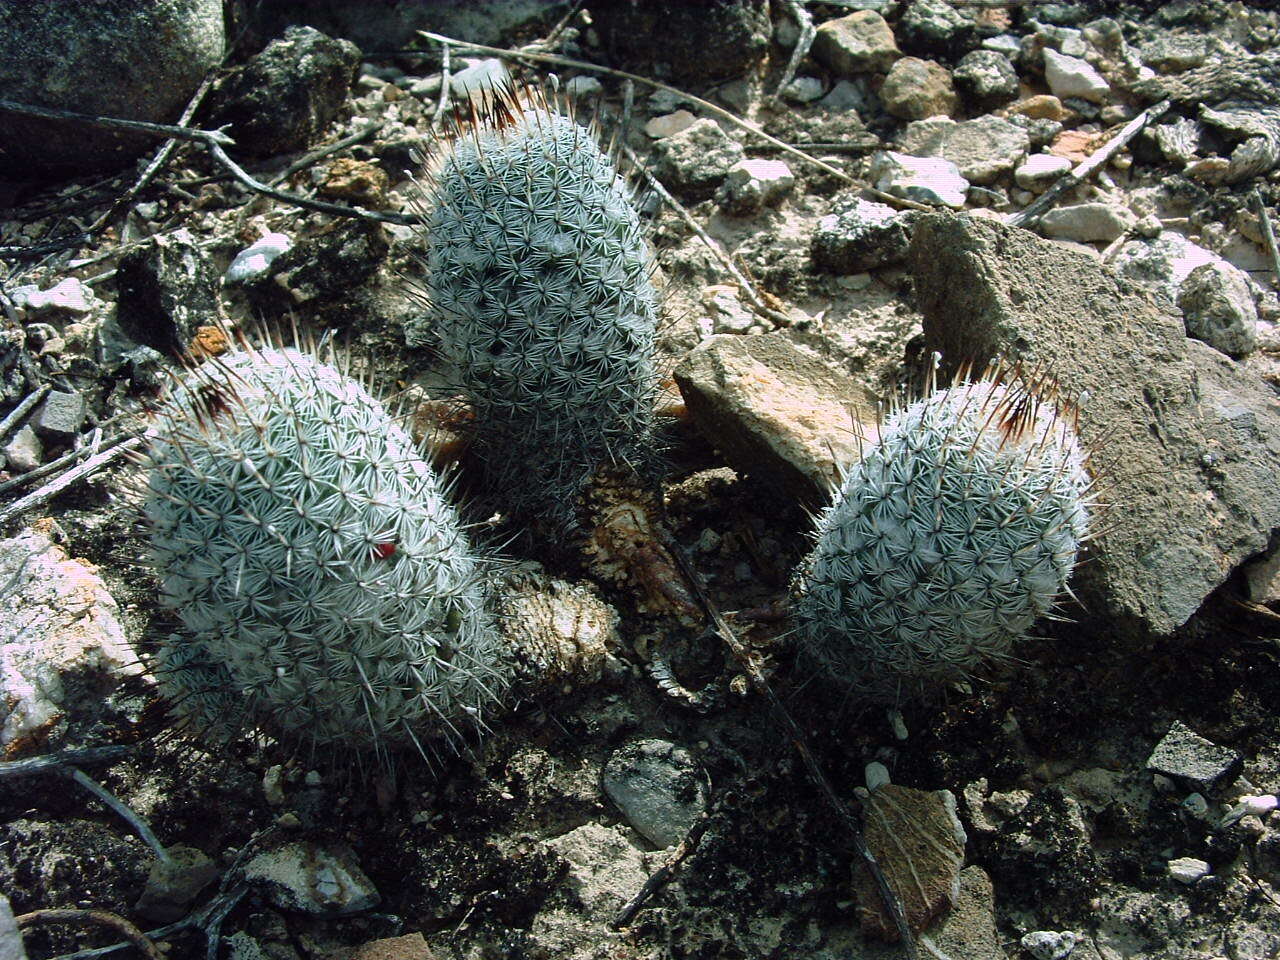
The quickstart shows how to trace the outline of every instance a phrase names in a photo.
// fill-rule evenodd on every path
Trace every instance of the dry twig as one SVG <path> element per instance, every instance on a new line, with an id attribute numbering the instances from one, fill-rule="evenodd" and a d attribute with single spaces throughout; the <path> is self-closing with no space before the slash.
<path id="1" fill-rule="evenodd" d="M 58 771 L 70 766 L 84 766 L 100 763 L 113 762 L 132 752 L 133 748 L 129 745 L 108 745 L 104 746 L 68 750 L 49 754 L 16 760 L 0 762 L 0 778 L 26 776 Z"/>
<path id="2" fill-rule="evenodd" d="M 775 92 L 769 100 L 769 105 L 775 105 L 781 97 L 784 89 L 794 78 L 799 65 L 808 53 L 816 35 L 812 17 L 798 0 L 785 0 L 789 12 L 800 29 L 800 34 Z"/>
<path id="3" fill-rule="evenodd" d="M 44 503 L 76 482 L 91 475 L 121 455 L 135 449 L 142 444 L 144 438 L 135 436 L 101 452 L 61 475 L 46 485 L 9 505 L 0 512 L 0 526 L 29 509 Z"/>
<path id="4" fill-rule="evenodd" d="M 212 131 L 176 125 L 160 124 L 100 116 L 25 104 L 0 98 L 0 110 L 44 119 L 73 121 L 114 129 L 120 129 L 165 138 L 176 138 L 204 144 L 231 146 L 235 144 L 234 139 L 220 129 Z"/>
<path id="5" fill-rule="evenodd" d="M 6 481 L 0 483 L 0 496 L 17 488 L 25 486 L 43 477 L 56 472 L 73 463 L 95 454 L 104 449 L 109 449 L 128 439 L 129 434 L 122 434 L 102 444 L 96 438 L 62 456 L 41 465 L 25 473 L 19 474 Z"/>
<path id="6" fill-rule="evenodd" d="M 1063 194 L 1087 180 L 1094 172 L 1102 167 L 1150 123 L 1164 114 L 1170 108 L 1170 100 L 1164 100 L 1146 109 L 1122 128 L 1113 138 L 1057 181 L 1043 194 L 1027 208 L 1011 217 L 1009 221 L 1010 225 L 1030 228 L 1052 207 Z"/>
<path id="7" fill-rule="evenodd" d="M 283 182 L 296 173 L 310 166 L 321 159 L 369 139 L 385 125 L 385 121 L 378 121 L 357 132 L 334 142 L 320 146 L 306 153 L 267 181 L 267 186 L 274 187 Z"/>
<path id="8" fill-rule="evenodd" d="M 659 890 L 668 883 L 679 866 L 697 846 L 709 826 L 714 815 L 713 810 L 708 810 L 689 830 L 662 865 L 648 877 L 642 887 L 622 908 L 610 923 L 611 927 L 615 929 L 621 928 L 630 922 L 642 906 Z"/>
<path id="9" fill-rule="evenodd" d="M 55 772 L 69 778 L 94 795 L 133 827 L 140 837 L 152 850 L 160 861 L 166 863 L 171 861 L 170 854 L 160 842 L 144 819 L 106 789 L 74 766 L 63 765 L 53 768 Z"/>
<path id="10" fill-rule="evenodd" d="M 1267 208 L 1263 201 L 1259 191 L 1255 190 L 1250 197 L 1250 201 L 1260 221 L 1260 226 L 1265 246 L 1271 261 L 1275 283 L 1280 284 L 1280 255 Z"/>
<path id="11" fill-rule="evenodd" d="M 126 919 L 108 911 L 93 909 L 41 909 L 16 917 L 16 923 L 19 928 L 60 923 L 90 924 L 111 927 L 121 934 L 149 960 L 165 960 L 164 956 L 149 937 Z"/>
<path id="12" fill-rule="evenodd" d="M 45 384 L 28 394 L 0 423 L 0 441 L 6 439 L 10 433 L 25 416 L 51 389 L 51 385 Z"/>

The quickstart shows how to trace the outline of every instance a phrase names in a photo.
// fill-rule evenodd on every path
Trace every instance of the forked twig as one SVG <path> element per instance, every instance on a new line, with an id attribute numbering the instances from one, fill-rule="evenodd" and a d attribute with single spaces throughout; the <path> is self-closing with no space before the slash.
<path id="1" fill-rule="evenodd" d="M 611 927 L 615 929 L 621 928 L 630 922 L 642 906 L 659 890 L 669 882 L 678 867 L 696 847 L 708 828 L 714 815 L 713 810 L 708 810 L 689 830 L 662 865 L 650 875 L 640 889 L 621 909 L 610 923 Z"/>
<path id="2" fill-rule="evenodd" d="M 776 90 L 769 100 L 771 106 L 779 101 L 784 89 L 794 78 L 800 63 L 808 53 L 816 35 L 812 17 L 798 0 L 785 0 L 787 8 L 800 30 L 796 43 Z"/>
<path id="3" fill-rule="evenodd" d="M 212 131 L 175 125 L 153 123 L 87 114 L 26 104 L 0 98 L 0 110 L 45 119 L 81 122 L 96 126 L 131 131 L 168 139 L 173 138 L 208 144 L 231 146 L 235 144 L 234 139 L 219 129 Z"/>

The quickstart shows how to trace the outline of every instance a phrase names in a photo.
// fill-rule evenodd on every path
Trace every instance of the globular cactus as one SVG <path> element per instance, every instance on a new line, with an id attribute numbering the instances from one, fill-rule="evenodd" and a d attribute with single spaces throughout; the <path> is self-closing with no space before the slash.
<path id="1" fill-rule="evenodd" d="M 427 294 L 436 333 L 475 415 L 471 449 L 482 466 L 487 494 L 501 512 L 519 514 L 560 532 L 574 526 L 578 498 L 599 469 L 616 465 L 642 467 L 650 458 L 656 377 L 653 358 L 657 314 L 646 246 L 629 188 L 588 129 L 551 108 L 544 97 L 529 91 L 504 90 L 492 95 L 435 160 L 426 215 Z"/>
<path id="2" fill-rule="evenodd" d="M 832 677 L 862 697 L 889 700 L 921 694 L 946 683 L 970 677 L 988 665 L 1010 659 L 1013 646 L 1039 618 L 1053 610 L 1063 596 L 1080 547 L 1089 533 L 1090 481 L 1074 428 L 1074 408 L 1058 402 L 1043 377 L 1035 384 L 1005 371 L 989 379 L 954 384 L 904 408 L 885 421 L 878 439 L 850 471 L 818 523 L 817 544 L 796 578 L 795 618 L 801 647 Z"/>
<path id="3" fill-rule="evenodd" d="M 150 530 L 150 558 L 160 582 L 161 604 L 180 620 L 183 629 L 158 643 L 155 671 L 178 716 L 204 731 L 225 736 L 255 728 L 288 742 L 347 748 L 384 759 L 392 747 L 463 741 L 505 687 L 509 669 L 486 589 L 486 562 L 474 552 L 441 483 L 407 434 L 365 388 L 332 365 L 294 348 L 243 349 L 194 369 L 162 408 L 145 462 L 144 511 Z"/>

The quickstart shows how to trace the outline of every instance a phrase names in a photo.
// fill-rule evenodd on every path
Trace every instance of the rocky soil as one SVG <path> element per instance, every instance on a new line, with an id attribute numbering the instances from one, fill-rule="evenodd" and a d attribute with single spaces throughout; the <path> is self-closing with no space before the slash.
<path id="1" fill-rule="evenodd" d="M 27 75 L 19 100 L 56 108 L 177 121 L 182 104 L 155 102 L 157 84 L 192 99 L 186 126 L 229 133 L 226 155 L 276 197 L 248 188 L 204 141 L 140 142 L 80 125 L 43 145 L 35 125 L 0 110 L 0 535 L 0 958 L 58 958 L 121 942 L 119 928 L 50 919 L 16 934 L 12 918 L 53 907 L 105 911 L 148 931 L 168 956 L 282 960 L 408 958 L 898 957 L 850 838 L 769 711 L 716 640 L 650 614 L 630 591 L 591 580 L 584 565 L 522 546 L 518 569 L 550 636 L 582 653 L 536 693 L 521 697 L 469 753 L 429 765 L 407 756 L 391 774 L 249 738 L 218 746 L 173 733 L 146 667 L 148 649 L 175 625 L 158 613 L 124 454 L 177 362 L 227 350 L 226 329 L 333 332 L 386 389 L 419 400 L 418 430 L 432 422 L 446 381 L 429 317 L 410 289 L 422 276 L 414 174 L 443 117 L 506 76 L 556 88 L 628 151 L 662 289 L 667 511 L 674 531 L 812 743 L 829 781 L 862 815 L 869 843 L 903 893 L 922 955 L 956 959 L 1277 958 L 1280 943 L 1280 353 L 1274 221 L 1280 216 L 1280 14 L 1244 2 L 982 4 L 923 0 L 517 3 L 441 4 L 431 20 L 415 4 L 229 4 L 225 61 L 203 89 L 187 48 L 207 59 L 216 19 L 191 18 L 193 37 L 153 25 L 183 21 L 181 0 L 157 0 L 155 18 L 93 27 L 169 77 L 98 102 L 119 68 L 81 37 L 72 82 L 35 86 L 7 32 L 29 28 L 0 11 L 0 76 Z M 999 356 L 1050 370 L 1082 407 L 1080 428 L 1105 505 L 1061 620 L 1039 623 L 1014 668 L 890 710 L 851 701 L 804 665 L 778 616 L 819 507 L 883 406 L 919 387 L 937 352 L 944 372 Z M 626 70 L 675 89 L 566 65 L 515 61 L 419 38 L 415 29 Z M 147 823 L 166 856 L 72 777 L 73 763 Z M 621 925 L 616 915 L 670 861 L 672 875 Z M 1121 146 L 1063 191 L 1062 178 L 1119 138 Z M 21 764 L 47 754 L 70 760 L 38 771 Z M 95 759 L 63 752 L 121 746 Z"/>

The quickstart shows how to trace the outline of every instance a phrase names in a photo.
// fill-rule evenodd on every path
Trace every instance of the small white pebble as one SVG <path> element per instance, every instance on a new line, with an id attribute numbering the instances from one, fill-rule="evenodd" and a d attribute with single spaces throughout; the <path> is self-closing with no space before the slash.
<path id="1" fill-rule="evenodd" d="M 292 241 L 287 235 L 279 233 L 266 233 L 257 241 L 242 251 L 235 257 L 224 276 L 224 282 L 228 284 L 242 283 L 266 273 L 273 261 L 292 247 Z"/>
<path id="2" fill-rule="evenodd" d="M 1030 932 L 1021 938 L 1021 946 L 1037 960 L 1063 960 L 1073 951 L 1079 939 L 1073 931 L 1051 931 L 1043 930 Z"/>
<path id="3" fill-rule="evenodd" d="M 1198 793 L 1190 793 L 1183 801 L 1181 805 L 1184 810 L 1191 815 L 1197 818 L 1201 818 L 1209 811 L 1208 802 L 1202 794 Z"/>
<path id="4" fill-rule="evenodd" d="M 1210 873 L 1209 863 L 1195 858 L 1185 857 L 1168 861 L 1168 870 L 1171 877 L 1181 883 L 1189 885 L 1194 883 L 1202 877 Z"/>
<path id="5" fill-rule="evenodd" d="M 887 769 L 884 764 L 874 761 L 867 764 L 865 768 L 865 780 L 866 786 L 869 791 L 875 791 L 880 787 L 890 783 L 890 777 Z"/>
<path id="6" fill-rule="evenodd" d="M 319 772 L 315 770 L 311 770 L 306 775 L 304 779 L 305 784 L 310 787 L 315 787 L 321 785 L 322 781 L 322 778 Z"/>

